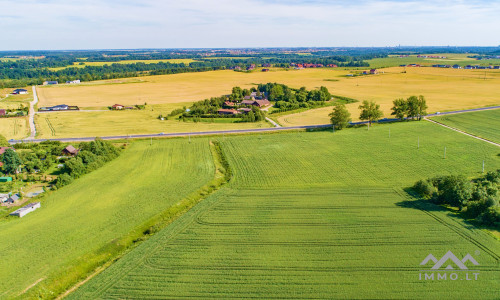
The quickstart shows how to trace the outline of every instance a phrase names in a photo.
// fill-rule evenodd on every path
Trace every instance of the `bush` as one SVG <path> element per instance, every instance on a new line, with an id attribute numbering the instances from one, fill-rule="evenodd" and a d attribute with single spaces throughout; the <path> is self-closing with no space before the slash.
<path id="1" fill-rule="evenodd" d="M 55 184 L 56 188 L 60 188 L 71 183 L 74 179 L 69 175 L 65 173 L 63 174 L 61 174 L 57 179 Z"/>
<path id="2" fill-rule="evenodd" d="M 490 226 L 495 226 L 500 227 L 500 214 L 498 210 L 492 207 L 490 207 L 476 218 L 477 221 L 485 225 Z"/>
<path id="3" fill-rule="evenodd" d="M 432 183 L 427 180 L 418 180 L 413 187 L 414 191 L 418 193 L 419 195 L 425 199 L 430 199 L 437 193 L 437 189 L 432 185 Z"/>

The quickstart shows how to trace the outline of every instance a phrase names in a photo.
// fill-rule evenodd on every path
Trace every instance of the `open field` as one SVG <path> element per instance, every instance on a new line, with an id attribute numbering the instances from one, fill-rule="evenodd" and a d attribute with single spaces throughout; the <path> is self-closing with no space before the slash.
<path id="1" fill-rule="evenodd" d="M 500 104 L 500 94 L 495 91 L 500 84 L 500 70 L 462 70 L 427 68 L 407 68 L 407 73 L 402 73 L 403 68 L 396 67 L 382 70 L 384 74 L 355 77 L 353 78 L 344 77 L 351 70 L 329 69 L 313 69 L 248 73 L 229 71 L 222 71 L 142 77 L 128 80 L 141 80 L 142 82 L 108 85 L 97 82 L 92 85 L 39 87 L 40 106 L 61 104 L 85 106 L 108 106 L 118 103 L 125 105 L 144 103 L 150 104 L 191 102 L 229 93 L 234 86 L 249 88 L 259 83 L 278 82 L 297 88 L 304 86 L 310 89 L 326 86 L 333 94 L 361 100 L 373 100 L 380 103 L 385 113 L 389 115 L 392 102 L 396 98 L 422 94 L 426 96 L 430 112 L 470 108 Z"/>
<path id="2" fill-rule="evenodd" d="M 166 115 L 175 108 L 181 108 L 183 104 L 180 104 L 148 106 L 145 110 L 136 110 L 92 112 L 61 112 L 41 113 L 37 114 L 35 120 L 38 134 L 37 138 L 87 137 L 102 136 L 135 134 L 188 132 L 195 132 L 217 130 L 244 129 L 272 127 L 269 123 L 265 122 L 251 123 L 235 123 L 185 122 L 174 119 L 162 121 L 157 118 L 160 114 Z M 150 107 L 154 108 L 153 112 Z"/>
<path id="3" fill-rule="evenodd" d="M 496 298 L 498 293 L 500 242 L 485 232 L 465 224 L 445 210 L 427 203 L 415 202 L 401 190 L 419 179 L 439 174 L 462 173 L 470 176 L 478 174 L 483 158 L 487 161 L 488 171 L 500 167 L 498 148 L 427 122 L 411 122 L 390 125 L 393 134 L 388 138 L 388 126 L 375 126 L 369 131 L 363 128 L 340 131 L 334 134 L 327 132 L 227 137 L 221 141 L 234 175 L 229 184 L 199 204 L 172 224 L 138 247 L 72 294 L 69 299 L 180 298 L 264 298 L 268 299 L 367 298 L 400 299 L 461 298 L 465 289 L 472 298 Z M 478 281 L 419 281 L 420 263 L 430 252 L 439 258 L 451 249 L 461 259 L 469 252 L 478 259 L 480 273 Z M 447 160 L 441 157 L 444 145 L 450 150 Z M 417 136 L 421 138 L 421 148 L 416 148 Z"/>
<path id="4" fill-rule="evenodd" d="M 29 134 L 28 117 L 13 117 L 11 118 L 0 118 L 0 135 L 2 135 L 8 139 L 21 139 L 27 137 Z"/>
<path id="5" fill-rule="evenodd" d="M 166 141 L 154 141 L 151 147 L 149 141 L 136 141 L 118 158 L 98 170 L 84 176 L 73 183 L 43 198 L 42 208 L 21 219 L 11 217 L 0 219 L 0 251 L 2 255 L 0 262 L 0 299 L 12 299 L 35 282 L 41 280 L 29 293 L 33 299 L 38 292 L 47 297 L 51 291 L 46 289 L 45 282 L 59 279 L 61 283 L 83 275 L 88 267 L 102 259 L 106 259 L 106 251 L 116 248 L 120 249 L 123 237 L 140 227 L 147 221 L 168 209 L 212 179 L 215 171 L 214 164 L 207 139 L 199 138 L 188 143 L 187 139 L 174 139 Z"/>
<path id="6" fill-rule="evenodd" d="M 21 104 L 25 106 L 29 106 L 29 102 L 33 101 L 33 96 L 31 91 L 31 87 L 22 87 L 27 90 L 28 90 L 28 94 L 15 95 L 11 95 L 11 94 L 14 89 L 15 88 L 10 88 L 0 89 L 0 109 L 15 109 L 19 108 L 20 103 Z"/>
<path id="7" fill-rule="evenodd" d="M 454 115 L 448 115 L 430 118 L 436 121 L 472 134 L 492 141 L 500 144 L 500 109 L 487 111 L 466 113 Z"/>
<path id="8" fill-rule="evenodd" d="M 86 62 L 88 61 L 82 62 L 76 62 L 71 65 L 66 67 L 50 68 L 48 69 L 55 71 L 63 69 L 72 67 L 83 68 L 87 66 L 99 66 L 115 64 L 131 64 L 138 63 L 151 64 L 155 64 L 161 62 L 177 64 L 182 63 L 188 64 L 196 60 L 190 59 L 160 59 L 158 60 L 130 60 L 112 61 Z"/>
<path id="9" fill-rule="evenodd" d="M 403 68 L 395 67 L 380 70 L 385 74 L 374 75 L 352 78 L 346 78 L 336 82 L 326 82 L 325 85 L 329 87 L 332 93 L 361 100 L 374 100 L 380 105 L 385 117 L 391 117 L 392 101 L 398 98 L 406 98 L 412 95 L 425 95 L 428 106 L 428 113 L 451 110 L 456 110 L 496 105 L 500 104 L 500 94 L 495 92 L 496 86 L 500 84 L 500 70 L 462 70 L 427 68 L 406 68 L 407 73 L 401 73 Z M 279 117 L 279 122 L 286 126 L 321 124 L 325 124 L 329 122 L 328 114 L 332 108 L 320 108 L 295 114 Z M 359 120 L 359 102 L 347 105 L 354 121 Z"/>

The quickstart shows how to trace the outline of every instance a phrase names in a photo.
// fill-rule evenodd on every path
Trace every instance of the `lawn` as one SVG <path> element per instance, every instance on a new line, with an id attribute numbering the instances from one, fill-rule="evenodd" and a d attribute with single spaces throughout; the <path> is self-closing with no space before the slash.
<path id="1" fill-rule="evenodd" d="M 158 119 L 159 114 L 166 115 L 175 108 L 181 108 L 185 104 L 181 104 L 153 105 L 149 105 L 145 110 L 123 111 L 83 112 L 64 112 L 42 113 L 37 114 L 35 120 L 37 128 L 37 138 L 87 137 L 101 136 L 141 134 L 188 132 L 194 132 L 220 130 L 243 129 L 272 127 L 269 123 L 265 122 L 249 123 L 235 123 L 221 122 L 217 119 L 213 122 L 201 122 L 197 123 L 191 122 L 185 122 L 172 118 L 169 120 L 162 121 Z"/>
<path id="2" fill-rule="evenodd" d="M 472 134 L 492 141 L 500 144 L 500 108 L 495 110 L 483 111 L 441 116 L 431 118 L 434 120 L 447 125 L 467 132 Z"/>
<path id="3" fill-rule="evenodd" d="M 497 298 L 498 292 L 500 242 L 486 232 L 465 224 L 444 209 L 425 203 L 415 202 L 402 189 L 420 179 L 439 174 L 463 174 L 477 176 L 484 158 L 488 170 L 499 168 L 498 148 L 428 122 L 411 122 L 373 127 L 369 132 L 365 128 L 344 130 L 339 132 L 291 133 L 257 136 L 239 136 L 220 139 L 234 175 L 230 183 L 195 207 L 169 226 L 135 249 L 70 295 L 69 299 L 224 298 L 309 299 L 328 298 L 357 299 L 361 298 L 380 299 L 453 299 L 463 297 L 464 289 L 471 298 Z M 480 278 L 476 281 L 419 281 L 420 263 L 430 252 L 440 259 L 450 249 L 461 259 L 469 253 L 478 259 Z M 448 149 L 447 159 L 441 157 L 444 146 Z M 417 140 L 422 142 L 417 150 Z"/>
<path id="4" fill-rule="evenodd" d="M 38 293 L 47 297 L 58 283 L 62 285 L 83 275 L 89 266 L 101 259 L 107 259 L 109 249 L 119 249 L 124 241 L 123 237 L 144 225 L 147 221 L 168 209 L 176 206 L 179 201 L 194 192 L 213 178 L 215 169 L 207 139 L 192 139 L 190 144 L 187 139 L 173 139 L 166 141 L 154 141 L 151 147 L 149 141 L 136 141 L 116 159 L 98 170 L 84 176 L 73 183 L 42 198 L 42 208 L 20 219 L 12 217 L 0 218 L 0 252 L 2 256 L 0 263 L 0 299 L 12 299 L 33 284 L 38 283 L 27 293 L 34 299 Z"/>
<path id="5" fill-rule="evenodd" d="M 198 101 L 203 99 L 230 93 L 232 87 L 237 86 L 248 88 L 260 83 L 275 82 L 283 83 L 295 88 L 303 86 L 311 89 L 327 86 L 332 94 L 363 100 L 373 100 L 379 103 L 388 117 L 393 100 L 401 97 L 406 98 L 412 95 L 425 95 L 431 112 L 479 107 L 500 104 L 500 95 L 496 91 L 500 83 L 500 70 L 464 70 L 425 68 L 407 68 L 407 73 L 402 73 L 404 68 L 396 67 L 380 70 L 384 74 L 363 76 L 351 78 L 344 76 L 353 70 L 331 69 L 279 70 L 272 72 L 253 72 L 249 73 L 229 71 L 218 71 L 154 76 L 116 81 L 106 81 L 72 86 L 64 85 L 39 88 L 40 106 L 61 104 L 76 105 L 84 107 L 110 106 L 117 103 L 125 105 L 148 103 L 153 104 L 178 103 Z M 126 84 L 108 84 L 113 82 L 131 82 Z"/>
<path id="6" fill-rule="evenodd" d="M 28 117 L 12 117 L 10 118 L 0 118 L 0 135 L 2 135 L 8 139 L 21 139 L 27 137 L 29 134 Z"/>

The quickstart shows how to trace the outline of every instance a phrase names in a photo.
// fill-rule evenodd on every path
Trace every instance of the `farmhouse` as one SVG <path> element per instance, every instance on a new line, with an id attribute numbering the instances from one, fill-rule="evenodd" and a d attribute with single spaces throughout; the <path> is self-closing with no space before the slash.
<path id="1" fill-rule="evenodd" d="M 43 107 L 39 108 L 39 111 L 57 111 L 74 110 L 79 110 L 79 107 L 77 106 L 70 106 L 63 104 L 62 105 L 58 105 L 50 107 Z"/>
<path id="2" fill-rule="evenodd" d="M 232 109 L 219 109 L 218 112 L 218 114 L 223 115 L 236 115 L 240 113 L 240 112 L 236 111 L 238 110 Z"/>
<path id="3" fill-rule="evenodd" d="M 261 100 L 243 100 L 241 103 L 241 105 L 255 106 L 262 107 L 270 105 L 270 103 L 267 99 L 263 99 Z"/>
<path id="4" fill-rule="evenodd" d="M 246 114 L 247 113 L 248 113 L 253 110 L 250 108 L 241 108 L 237 110 L 239 111 Z"/>
<path id="5" fill-rule="evenodd" d="M 39 202 L 34 202 L 36 203 L 31 203 L 11 213 L 10 215 L 17 216 L 21 218 L 22 217 L 31 212 L 32 212 L 41 207 L 41 203 Z"/>
<path id="6" fill-rule="evenodd" d="M 6 110 L 4 109 L 0 109 L 0 116 L 5 116 L 6 114 Z"/>
<path id="7" fill-rule="evenodd" d="M 378 70 L 374 69 L 371 69 L 370 72 L 370 74 L 378 74 L 379 73 Z"/>
<path id="8" fill-rule="evenodd" d="M 72 81 L 66 81 L 66 84 L 78 84 L 82 82 L 79 80 L 74 80 Z"/>
<path id="9" fill-rule="evenodd" d="M 27 94 L 28 94 L 28 91 L 25 89 L 15 89 L 12 93 L 12 95 Z"/>
<path id="10" fill-rule="evenodd" d="M 229 101 L 225 101 L 224 104 L 225 107 L 234 107 L 236 104 L 233 102 Z"/>
<path id="11" fill-rule="evenodd" d="M 58 83 L 58 81 L 47 81 L 43 82 L 43 85 L 57 85 Z"/>
<path id="12" fill-rule="evenodd" d="M 112 106 L 112 109 L 115 110 L 121 110 L 125 108 L 125 107 L 124 105 L 116 104 Z"/>
<path id="13" fill-rule="evenodd" d="M 78 149 L 74 148 L 72 145 L 68 145 L 67 147 L 62 150 L 62 154 L 68 156 L 73 156 L 77 154 L 78 154 Z"/>

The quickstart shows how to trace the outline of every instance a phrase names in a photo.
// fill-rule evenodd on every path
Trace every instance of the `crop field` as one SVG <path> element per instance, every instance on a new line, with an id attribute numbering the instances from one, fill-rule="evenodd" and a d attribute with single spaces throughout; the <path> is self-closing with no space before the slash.
<path id="1" fill-rule="evenodd" d="M 151 64 L 155 64 L 161 62 L 177 64 L 182 63 L 188 64 L 196 60 L 190 59 L 161 59 L 159 60 L 127 60 L 115 61 L 83 62 L 76 62 L 71 65 L 66 67 L 50 68 L 48 69 L 55 71 L 63 69 L 72 67 L 83 68 L 87 66 L 99 66 L 115 64 L 131 64 L 138 63 Z"/>
<path id="2" fill-rule="evenodd" d="M 495 110 L 485 111 L 465 113 L 453 115 L 447 115 L 431 118 L 434 120 L 447 125 L 467 132 L 500 144 L 500 109 Z"/>
<path id="3" fill-rule="evenodd" d="M 0 109 L 18 109 L 21 104 L 24 106 L 29 106 L 29 102 L 33 101 L 33 96 L 31 91 L 31 87 L 24 87 L 24 89 L 28 90 L 28 94 L 18 95 L 11 95 L 11 94 L 14 89 L 12 88 L 0 89 Z"/>
<path id="4" fill-rule="evenodd" d="M 8 139 L 19 139 L 27 137 L 29 134 L 28 117 L 13 117 L 11 118 L 0 118 L 0 135 L 2 135 Z"/>
<path id="5" fill-rule="evenodd" d="M 439 174 L 461 173 L 477 176 L 482 158 L 487 161 L 488 171 L 500 167 L 498 148 L 427 122 L 410 122 L 390 125 L 392 135 L 388 137 L 388 126 L 375 126 L 369 131 L 363 128 L 345 130 L 334 134 L 329 132 L 306 133 L 302 132 L 273 135 L 228 137 L 220 139 L 234 175 L 229 184 L 203 201 L 169 226 L 135 249 L 70 295 L 69 299 L 231 298 L 301 299 L 334 298 L 396 298 L 400 299 L 461 298 L 465 289 L 472 298 L 495 298 L 498 294 L 500 242 L 484 231 L 468 226 L 445 210 L 424 202 L 416 201 L 401 190 L 419 179 Z M 461 258 L 468 253 L 478 258 L 480 276 L 477 281 L 419 281 L 420 263 L 430 252 L 439 258 L 449 250 Z M 451 152 L 444 160 L 441 152 L 445 144 Z M 421 137 L 420 150 L 416 144 L 417 137 Z"/>
<path id="6" fill-rule="evenodd" d="M 249 123 L 193 122 L 185 122 L 175 119 L 162 121 L 157 118 L 160 114 L 165 115 L 177 106 L 182 108 L 182 105 L 155 105 L 152 111 L 150 105 L 146 110 L 122 111 L 82 112 L 62 112 L 40 113 L 36 115 L 37 138 L 85 137 L 157 133 L 194 132 L 218 130 L 243 129 L 272 127 L 269 123 L 265 122 Z"/>
<path id="7" fill-rule="evenodd" d="M 0 299 L 11 299 L 26 291 L 22 298 L 35 298 L 39 295 L 48 296 L 54 289 L 54 282 L 64 284 L 65 280 L 75 279 L 86 273 L 87 268 L 101 259 L 105 259 L 107 249 L 121 248 L 124 236 L 142 226 L 145 222 L 177 204 L 180 200 L 194 192 L 213 178 L 215 169 L 207 138 L 192 139 L 190 144 L 186 139 L 154 140 L 151 147 L 149 141 L 136 141 L 118 158 L 103 167 L 44 197 L 40 209 L 20 219 L 12 217 L 0 219 L 0 251 L 2 255 L 0 262 Z"/>
<path id="8" fill-rule="evenodd" d="M 148 103 L 155 104 L 192 102 L 229 93 L 233 86 L 252 87 L 259 83 L 278 82 L 297 88 L 304 86 L 310 89 L 326 86 L 333 94 L 361 100 L 373 100 L 379 103 L 388 117 L 393 100 L 401 97 L 406 98 L 412 95 L 422 95 L 426 97 L 430 112 L 480 107 L 500 104 L 500 95 L 496 91 L 500 83 L 500 70 L 464 70 L 425 68 L 407 68 L 407 73 L 403 73 L 403 68 L 395 67 L 381 70 L 384 74 L 353 77 L 344 77 L 353 70 L 329 69 L 279 70 L 272 72 L 256 72 L 248 73 L 229 71 L 221 71 L 141 77 L 134 82 L 123 84 L 109 84 L 96 82 L 91 85 L 39 87 L 40 106 L 44 106 L 60 104 L 75 105 L 86 107 L 110 106 L 117 103 L 125 105 Z M 289 125 L 301 125 L 302 120 L 291 120 Z M 317 114 L 314 110 L 302 114 Z M 352 104 L 353 110 L 360 104 Z"/>

